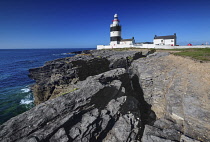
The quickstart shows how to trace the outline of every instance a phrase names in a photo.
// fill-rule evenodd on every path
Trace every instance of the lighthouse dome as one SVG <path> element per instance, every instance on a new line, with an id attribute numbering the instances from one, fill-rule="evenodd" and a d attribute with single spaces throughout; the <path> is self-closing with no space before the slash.
<path id="1" fill-rule="evenodd" d="M 118 17 L 117 13 L 116 15 L 115 13 L 114 17 Z"/>

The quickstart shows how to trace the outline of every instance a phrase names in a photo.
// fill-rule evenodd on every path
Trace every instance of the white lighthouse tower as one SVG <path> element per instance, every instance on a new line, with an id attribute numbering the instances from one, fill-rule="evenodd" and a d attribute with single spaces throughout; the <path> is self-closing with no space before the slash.
<path id="1" fill-rule="evenodd" d="M 116 47 L 117 44 L 120 44 L 121 38 L 121 26 L 119 24 L 118 15 L 116 14 L 115 13 L 113 22 L 110 26 L 110 46 L 115 47 Z"/>

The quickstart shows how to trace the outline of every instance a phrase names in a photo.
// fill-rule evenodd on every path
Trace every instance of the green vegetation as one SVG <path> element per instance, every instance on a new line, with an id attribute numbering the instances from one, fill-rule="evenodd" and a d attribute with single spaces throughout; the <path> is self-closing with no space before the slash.
<path id="1" fill-rule="evenodd" d="M 67 92 L 63 93 L 61 93 L 55 96 L 57 97 L 70 93 L 75 91 L 79 89 L 80 88 L 73 88 L 73 89 Z"/>
<path id="2" fill-rule="evenodd" d="M 180 49 L 157 49 L 153 48 L 149 49 L 137 48 L 133 47 L 131 48 L 120 48 L 108 49 L 110 50 L 120 51 L 133 50 L 139 51 L 144 50 L 148 50 L 152 53 L 157 52 L 164 52 L 162 51 L 170 52 L 170 53 L 178 56 L 189 57 L 193 59 L 204 61 L 210 61 L 210 48 L 196 48 Z M 130 59 L 129 56 L 128 59 Z M 107 50 L 107 49 L 103 49 L 106 50 Z"/>
<path id="3" fill-rule="evenodd" d="M 169 49 L 172 51 L 178 51 L 180 52 L 176 52 L 172 53 L 172 54 L 180 56 L 188 57 L 198 60 L 206 61 L 210 61 L 210 48 L 192 48 L 188 49 Z"/>
<path id="4" fill-rule="evenodd" d="M 151 54 L 152 53 L 156 52 L 156 50 L 157 49 L 153 48 L 151 49 L 150 50 Z"/>
<path id="5" fill-rule="evenodd" d="M 87 54 L 83 53 L 82 54 L 78 54 L 78 56 L 83 56 L 81 55 L 86 56 L 91 56 L 91 54 Z"/>
<path id="6" fill-rule="evenodd" d="M 128 57 L 129 60 L 133 60 L 133 57 L 129 56 Z"/>

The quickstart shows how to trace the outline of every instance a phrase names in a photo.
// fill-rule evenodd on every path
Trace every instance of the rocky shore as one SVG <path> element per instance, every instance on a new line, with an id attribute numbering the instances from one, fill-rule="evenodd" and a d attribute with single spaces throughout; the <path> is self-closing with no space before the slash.
<path id="1" fill-rule="evenodd" d="M 65 58 L 47 62 L 44 66 L 38 68 L 30 69 L 29 77 L 36 81 L 33 90 L 36 106 L 30 110 L 11 119 L 0 126 L 0 141 L 6 142 L 15 141 L 23 142 L 27 141 L 32 142 L 59 142 L 76 141 L 87 142 L 91 141 L 118 142 L 132 142 L 136 141 L 149 142 L 197 142 L 202 141 L 206 142 L 210 141 L 210 87 L 210 68 L 209 63 L 201 63 L 180 57 L 174 56 L 166 52 L 156 53 L 149 51 L 132 51 L 94 50 L 85 52 L 69 58 Z"/>

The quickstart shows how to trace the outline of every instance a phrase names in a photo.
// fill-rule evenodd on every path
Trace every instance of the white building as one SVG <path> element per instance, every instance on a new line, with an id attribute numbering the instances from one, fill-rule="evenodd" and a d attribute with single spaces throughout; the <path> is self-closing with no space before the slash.
<path id="1" fill-rule="evenodd" d="M 157 36 L 155 35 L 153 42 L 153 43 L 151 42 L 135 43 L 135 41 L 134 37 L 130 39 L 122 39 L 121 34 L 121 27 L 119 19 L 117 14 L 115 14 L 114 17 L 114 19 L 110 25 L 110 44 L 108 45 L 97 45 L 97 49 L 104 49 L 121 48 L 128 48 L 132 47 L 137 48 L 150 48 L 165 49 L 169 49 L 178 48 L 176 47 L 183 48 L 179 46 L 176 46 L 177 41 L 177 37 L 176 34 L 172 35 L 164 36 Z M 187 47 L 182 47 L 185 48 L 189 48 Z"/>
<path id="2" fill-rule="evenodd" d="M 133 36 L 131 39 L 122 39 L 120 42 L 121 45 L 129 45 L 127 46 L 134 45 L 135 44 L 135 40 Z"/>
<path id="3" fill-rule="evenodd" d="M 135 43 L 134 37 L 130 39 L 122 39 L 121 34 L 121 26 L 119 21 L 118 16 L 116 13 L 114 16 L 114 20 L 113 20 L 111 25 L 110 23 L 110 45 L 97 45 L 97 49 L 102 49 L 117 48 L 126 48 L 133 47 Z"/>
<path id="4" fill-rule="evenodd" d="M 156 34 L 153 41 L 154 45 L 165 45 L 172 46 L 176 46 L 177 36 L 176 38 L 176 33 L 173 34 L 175 35 L 161 36 L 157 36 Z"/>

